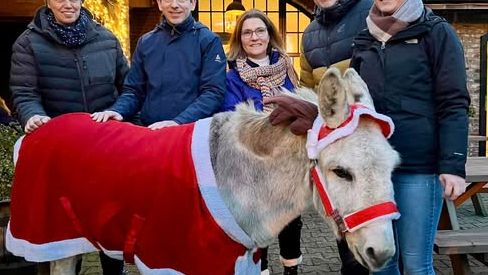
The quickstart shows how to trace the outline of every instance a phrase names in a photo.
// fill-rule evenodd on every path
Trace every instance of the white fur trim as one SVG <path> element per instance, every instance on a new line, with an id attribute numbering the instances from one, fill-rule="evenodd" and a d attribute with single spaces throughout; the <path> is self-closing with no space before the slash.
<path id="1" fill-rule="evenodd" d="M 211 214 L 219 226 L 234 240 L 242 244 L 249 249 L 253 248 L 255 246 L 251 239 L 242 229 L 237 223 L 235 219 L 221 197 L 217 185 L 211 162 L 209 145 L 210 125 L 213 118 L 201 119 L 195 123 L 191 149 L 197 179 L 200 191 L 205 202 Z"/>
<path id="2" fill-rule="evenodd" d="M 184 273 L 182 273 L 173 269 L 167 268 L 155 269 L 151 269 L 147 266 L 136 256 L 134 256 L 134 261 L 140 273 L 146 275 L 184 275 Z"/>
<path id="3" fill-rule="evenodd" d="M 301 254 L 300 257 L 293 259 L 284 259 L 280 254 L 280 260 L 283 266 L 285 267 L 289 267 L 296 266 L 302 263 L 303 259 L 303 257 Z"/>
<path id="4" fill-rule="evenodd" d="M 24 135 L 23 135 L 16 141 L 14 145 L 13 156 L 13 161 L 14 165 L 16 164 L 19 156 L 19 153 L 23 139 L 26 136 Z"/>
<path id="5" fill-rule="evenodd" d="M 314 122 L 312 129 L 309 130 L 307 137 L 307 141 L 306 146 L 309 159 L 317 159 L 320 152 L 321 151 L 330 144 L 341 138 L 351 135 L 358 126 L 360 121 L 361 115 L 365 114 L 369 115 L 377 120 L 383 121 L 390 125 L 390 131 L 386 137 L 387 138 L 391 137 L 394 131 L 394 124 L 390 117 L 380 114 L 371 109 L 364 106 L 359 106 L 354 112 L 351 119 L 349 123 L 339 128 L 334 129 L 331 133 L 319 140 L 319 134 L 321 129 L 325 124 L 320 114 L 319 114 Z"/>
<path id="6" fill-rule="evenodd" d="M 124 260 L 123 253 L 122 251 L 114 250 L 109 250 L 105 248 L 98 242 L 97 243 L 97 244 L 103 252 L 105 254 L 111 258 L 119 260 Z"/>
<path id="7" fill-rule="evenodd" d="M 71 256 L 98 251 L 96 247 L 91 244 L 86 238 L 79 238 L 53 242 L 42 244 L 34 244 L 25 240 L 14 238 L 10 230 L 10 225 L 8 223 L 6 235 L 6 247 L 13 255 L 24 257 L 27 261 L 40 262 L 51 261 L 69 257 Z"/>

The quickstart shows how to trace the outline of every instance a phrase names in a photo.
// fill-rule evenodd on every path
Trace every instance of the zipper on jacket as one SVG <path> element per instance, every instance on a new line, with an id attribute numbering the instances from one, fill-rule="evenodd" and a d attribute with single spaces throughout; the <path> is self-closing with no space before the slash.
<path id="1" fill-rule="evenodd" d="M 74 59 L 79 76 L 80 80 L 81 90 L 82 94 L 84 111 L 87 112 L 88 112 L 88 108 L 85 90 L 84 81 L 84 74 L 81 68 L 80 67 L 80 62 L 78 53 L 75 53 L 75 59 Z M 84 70 L 85 68 L 86 71 L 86 59 L 85 61 L 83 57 L 82 65 Z"/>

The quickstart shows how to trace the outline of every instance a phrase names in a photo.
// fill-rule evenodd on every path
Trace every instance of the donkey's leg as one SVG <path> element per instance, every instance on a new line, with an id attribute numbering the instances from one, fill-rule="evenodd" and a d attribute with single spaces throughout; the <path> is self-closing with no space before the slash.
<path id="1" fill-rule="evenodd" d="M 80 256 L 74 256 L 66 258 L 50 262 L 50 274 L 53 275 L 75 275 L 76 273 L 76 264 L 79 257 Z"/>

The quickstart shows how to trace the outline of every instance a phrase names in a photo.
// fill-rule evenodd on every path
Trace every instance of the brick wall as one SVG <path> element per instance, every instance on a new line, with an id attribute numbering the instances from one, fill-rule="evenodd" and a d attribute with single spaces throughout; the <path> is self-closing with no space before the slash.
<path id="1" fill-rule="evenodd" d="M 454 23 L 453 25 L 459 36 L 464 47 L 465 53 L 468 82 L 468 87 L 471 98 L 471 111 L 472 117 L 470 117 L 470 134 L 478 135 L 479 131 L 479 121 L 480 99 L 480 37 L 488 32 L 488 22 L 486 23 Z M 470 155 L 478 155 L 478 144 L 473 142 L 474 143 L 470 143 Z"/>

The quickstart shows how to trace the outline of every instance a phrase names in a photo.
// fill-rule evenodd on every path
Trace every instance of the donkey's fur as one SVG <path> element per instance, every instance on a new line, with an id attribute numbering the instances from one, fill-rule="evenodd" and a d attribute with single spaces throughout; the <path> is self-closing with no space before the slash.
<path id="1" fill-rule="evenodd" d="M 242 104 L 237 107 L 236 112 L 221 113 L 214 116 L 211 126 L 210 145 L 211 159 L 220 193 L 237 222 L 258 246 L 263 247 L 269 245 L 282 229 L 309 206 L 314 205 L 320 215 L 330 222 L 331 228 L 337 233 L 337 226 L 325 214 L 316 189 L 309 181 L 309 170 L 311 166 L 305 147 L 306 137 L 293 135 L 286 125 L 273 126 L 269 123 L 267 114 L 258 112 L 248 105 Z M 391 147 L 381 132 L 378 125 L 369 119 L 363 119 L 354 133 L 331 144 L 320 153 L 318 164 L 326 180 L 329 193 L 340 214 L 350 213 L 380 202 L 393 200 L 393 190 L 390 178 L 392 170 L 398 161 L 398 155 Z M 329 127 L 335 127 L 341 124 L 349 113 L 349 103 L 360 102 L 374 109 L 366 86 L 354 70 L 350 69 L 342 77 L 337 69 L 330 69 L 324 76 L 318 88 L 317 94 L 305 89 L 298 89 L 294 95 L 319 104 L 319 112 Z M 378 220 L 354 232 L 345 235 L 350 247 L 357 259 L 371 270 L 377 270 L 395 253 L 391 220 Z M 56 270 L 63 273 L 67 270 L 72 270 L 73 261 L 65 259 L 57 261 Z M 337 173 L 338 168 L 351 175 L 351 179 L 341 177 Z"/>

